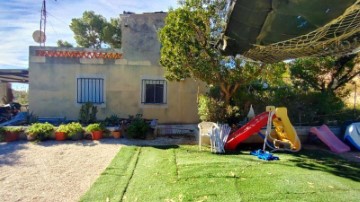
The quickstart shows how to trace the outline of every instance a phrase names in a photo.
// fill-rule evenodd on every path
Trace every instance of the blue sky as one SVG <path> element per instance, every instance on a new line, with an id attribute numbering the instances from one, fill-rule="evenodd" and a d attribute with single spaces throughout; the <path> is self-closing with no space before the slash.
<path id="1" fill-rule="evenodd" d="M 80 18 L 85 10 L 91 10 L 98 14 L 102 15 L 109 20 L 111 18 L 117 17 L 124 11 L 129 11 L 137 13 L 163 11 L 167 11 L 170 7 L 174 8 L 177 7 L 177 0 L 56 0 L 46 0 L 47 10 L 47 18 L 46 33 L 47 37 L 46 46 L 56 46 L 56 41 L 60 39 L 68 41 L 76 46 L 76 44 L 73 38 L 73 34 L 69 27 L 72 18 Z M 40 28 L 40 13 L 43 0 L 0 0 L 0 69 L 21 69 L 28 68 L 28 54 L 29 46 L 39 45 L 33 41 L 32 33 Z M 28 87 L 14 83 L 13 88 L 21 90 Z"/>

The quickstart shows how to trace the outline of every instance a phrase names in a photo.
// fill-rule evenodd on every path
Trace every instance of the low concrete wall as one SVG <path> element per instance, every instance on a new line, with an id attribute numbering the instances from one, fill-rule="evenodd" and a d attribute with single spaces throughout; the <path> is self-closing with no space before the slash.
<path id="1" fill-rule="evenodd" d="M 294 127 L 300 140 L 302 143 L 306 143 L 306 142 L 308 139 L 309 132 L 311 127 L 315 127 L 313 126 L 297 126 L 295 127 Z M 242 143 L 262 143 L 263 141 L 263 140 L 256 132 Z M 329 127 L 332 132 L 338 137 L 342 136 L 341 132 L 341 128 L 339 127 Z M 261 131 L 261 133 L 265 134 L 266 130 L 264 127 Z"/>
<path id="2" fill-rule="evenodd" d="M 315 127 L 313 126 L 302 126 L 300 127 L 294 127 L 300 140 L 302 143 L 306 143 L 306 142 L 308 139 L 309 132 L 311 127 Z M 242 143 L 246 144 L 263 143 L 264 139 L 259 136 L 258 133 L 255 133 L 252 135 L 244 141 Z M 340 127 L 329 127 L 330 129 L 337 137 L 342 138 L 341 129 Z M 194 134 L 198 139 L 199 132 L 196 126 L 192 128 L 196 128 L 196 133 Z M 266 132 L 266 128 L 263 128 L 260 132 L 263 134 L 267 133 Z"/>

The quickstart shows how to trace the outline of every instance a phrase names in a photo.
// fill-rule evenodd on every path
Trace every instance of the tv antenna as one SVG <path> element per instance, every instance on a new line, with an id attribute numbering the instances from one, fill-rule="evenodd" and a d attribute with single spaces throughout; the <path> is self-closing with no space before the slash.
<path id="1" fill-rule="evenodd" d="M 45 46 L 46 36 L 46 14 L 47 16 L 46 11 L 46 0 L 43 0 L 41 11 L 40 24 L 40 33 L 38 34 L 39 38 L 38 42 L 40 45 L 41 46 Z M 33 35 L 37 32 L 35 31 Z M 35 38 L 34 40 L 36 41 Z"/>
<path id="2" fill-rule="evenodd" d="M 40 46 L 45 46 L 46 36 L 46 20 L 47 16 L 46 5 L 46 0 L 43 0 L 42 4 L 40 20 L 40 29 L 35 31 L 33 34 L 33 38 L 35 42 L 39 43 Z"/>

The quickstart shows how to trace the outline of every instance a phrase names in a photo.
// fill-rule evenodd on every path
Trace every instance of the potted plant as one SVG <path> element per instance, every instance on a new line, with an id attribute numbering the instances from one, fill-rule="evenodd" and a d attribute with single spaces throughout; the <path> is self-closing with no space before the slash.
<path id="1" fill-rule="evenodd" d="M 102 138 L 103 134 L 104 126 L 103 128 L 102 124 L 98 123 L 92 123 L 94 124 L 90 124 L 86 127 L 86 131 L 91 133 L 93 141 L 94 140 L 98 140 Z"/>
<path id="2" fill-rule="evenodd" d="M 54 130 L 54 126 L 52 124 L 45 122 L 47 123 L 36 123 L 31 125 L 26 131 L 28 140 L 32 141 L 36 140 L 41 141 L 48 139 L 50 137 Z"/>
<path id="3" fill-rule="evenodd" d="M 145 139 L 146 137 L 147 132 L 149 128 L 149 126 L 142 117 L 142 115 L 141 114 L 137 114 L 131 121 L 130 125 L 127 128 L 127 135 L 131 138 Z"/>
<path id="4" fill-rule="evenodd" d="M 58 141 L 64 141 L 67 137 L 67 135 L 69 131 L 68 126 L 64 124 L 62 124 L 58 127 L 57 128 L 55 134 L 55 139 Z"/>
<path id="5" fill-rule="evenodd" d="M 105 118 L 104 122 L 105 126 L 118 126 L 121 120 L 116 114 L 114 114 L 110 116 Z"/>
<path id="6" fill-rule="evenodd" d="M 72 140 L 79 140 L 83 138 L 83 128 L 81 124 L 77 122 L 73 122 L 68 124 L 67 123 L 68 131 L 68 138 L 70 138 Z"/>
<path id="7" fill-rule="evenodd" d="M 10 142 L 15 141 L 19 139 L 19 134 L 21 133 L 22 129 L 21 127 L 6 127 L 4 128 L 5 130 L 5 140 L 6 142 Z"/>
<path id="8" fill-rule="evenodd" d="M 121 130 L 119 128 L 115 128 L 112 132 L 112 136 L 116 139 L 119 139 L 121 136 Z"/>
<path id="9" fill-rule="evenodd" d="M 103 125 L 101 126 L 104 126 L 103 132 L 102 136 L 103 134 L 102 138 L 108 138 L 112 137 L 112 131 L 108 129 Z"/>

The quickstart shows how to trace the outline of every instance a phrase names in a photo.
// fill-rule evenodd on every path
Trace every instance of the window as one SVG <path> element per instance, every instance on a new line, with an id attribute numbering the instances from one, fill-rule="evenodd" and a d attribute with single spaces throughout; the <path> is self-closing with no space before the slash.
<path id="1" fill-rule="evenodd" d="M 146 104 L 165 104 L 167 103 L 166 94 L 167 94 L 166 89 L 166 81 L 164 80 L 155 80 L 143 79 L 142 82 L 142 94 L 141 103 Z"/>
<path id="2" fill-rule="evenodd" d="M 77 103 L 83 103 L 90 102 L 94 104 L 103 104 L 104 102 L 104 79 L 102 78 L 77 78 Z"/>

